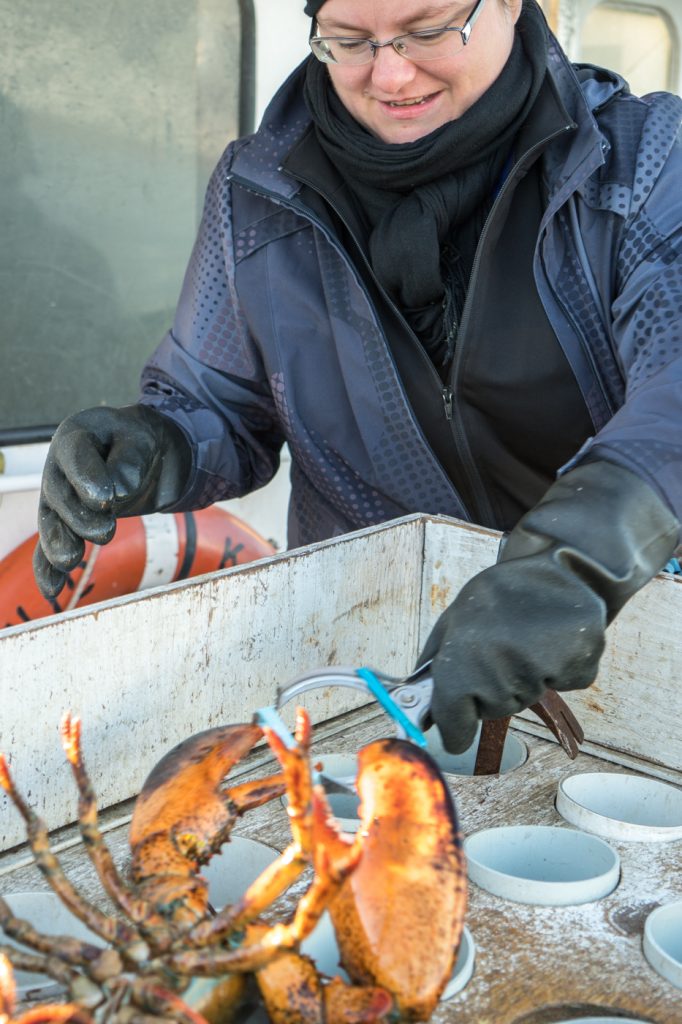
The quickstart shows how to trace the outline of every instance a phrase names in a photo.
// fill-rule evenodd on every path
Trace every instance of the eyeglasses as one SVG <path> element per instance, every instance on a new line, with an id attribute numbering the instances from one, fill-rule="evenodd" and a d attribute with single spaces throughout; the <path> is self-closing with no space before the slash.
<path id="1" fill-rule="evenodd" d="M 311 36 L 309 43 L 315 57 L 325 63 L 359 66 L 371 62 L 380 48 L 392 46 L 399 55 L 413 62 L 421 62 L 454 56 L 467 45 L 473 26 L 483 7 L 485 0 L 478 1 L 463 26 L 453 26 L 450 22 L 444 26 L 421 30 L 397 36 L 385 42 L 378 42 L 368 38 L 354 37 L 329 37 Z"/>

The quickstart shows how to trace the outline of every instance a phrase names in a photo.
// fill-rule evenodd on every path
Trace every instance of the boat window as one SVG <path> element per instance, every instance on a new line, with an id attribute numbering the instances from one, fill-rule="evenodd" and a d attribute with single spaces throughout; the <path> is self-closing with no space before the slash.
<path id="1" fill-rule="evenodd" d="M 663 11 L 653 6 L 606 2 L 593 7 L 583 22 L 580 45 L 580 61 L 615 69 L 627 80 L 633 93 L 641 95 L 658 90 L 674 90 L 676 86 L 677 40 L 672 23 Z"/>
<path id="2" fill-rule="evenodd" d="M 249 128 L 253 67 L 248 68 L 253 20 L 253 0 L 111 0 L 107 4 L 86 0 L 55 4 L 47 0 L 0 0 L 3 52 L 0 68 L 0 343 L 0 442 L 40 440 L 67 414 L 95 404 L 121 405 L 135 401 L 142 363 L 168 329 L 197 227 L 208 175 L 228 141 Z"/>

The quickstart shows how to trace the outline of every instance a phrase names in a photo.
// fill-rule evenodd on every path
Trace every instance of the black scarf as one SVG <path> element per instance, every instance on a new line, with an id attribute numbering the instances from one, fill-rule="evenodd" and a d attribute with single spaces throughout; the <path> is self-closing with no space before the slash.
<path id="1" fill-rule="evenodd" d="M 476 244 L 515 139 L 540 89 L 546 69 L 548 39 L 546 22 L 535 0 L 524 0 L 510 57 L 495 82 L 466 112 L 423 138 L 404 144 L 388 144 L 373 136 L 352 117 L 336 95 L 324 65 L 312 57 L 308 64 L 304 93 L 319 143 L 343 176 L 356 199 L 367 223 L 369 260 L 378 279 L 397 304 L 440 371 L 450 362 Z"/>

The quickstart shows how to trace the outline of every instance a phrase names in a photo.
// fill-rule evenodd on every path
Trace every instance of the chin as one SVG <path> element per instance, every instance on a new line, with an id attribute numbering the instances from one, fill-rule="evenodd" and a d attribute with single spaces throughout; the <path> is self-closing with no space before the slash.
<path id="1" fill-rule="evenodd" d="M 434 126 L 428 125 L 418 125 L 413 123 L 399 126 L 389 126 L 385 128 L 377 129 L 371 129 L 374 135 L 383 142 L 389 144 L 401 144 L 414 142 L 427 136 L 441 126 L 440 124 Z"/>
<path id="2" fill-rule="evenodd" d="M 396 144 L 412 142 L 424 137 L 434 130 L 433 126 L 422 123 L 411 122 L 395 123 L 387 123 L 380 118 L 374 119 L 368 119 L 360 121 L 364 128 L 381 141 L 388 144 Z"/>

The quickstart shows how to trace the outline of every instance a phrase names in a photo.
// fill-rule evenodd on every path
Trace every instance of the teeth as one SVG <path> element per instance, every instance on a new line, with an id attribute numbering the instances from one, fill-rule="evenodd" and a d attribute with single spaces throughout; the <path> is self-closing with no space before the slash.
<path id="1" fill-rule="evenodd" d="M 423 102 L 425 97 L 421 97 L 416 99 L 403 101 L 391 101 L 390 105 L 394 107 L 399 107 L 415 105 L 419 104 Z"/>

